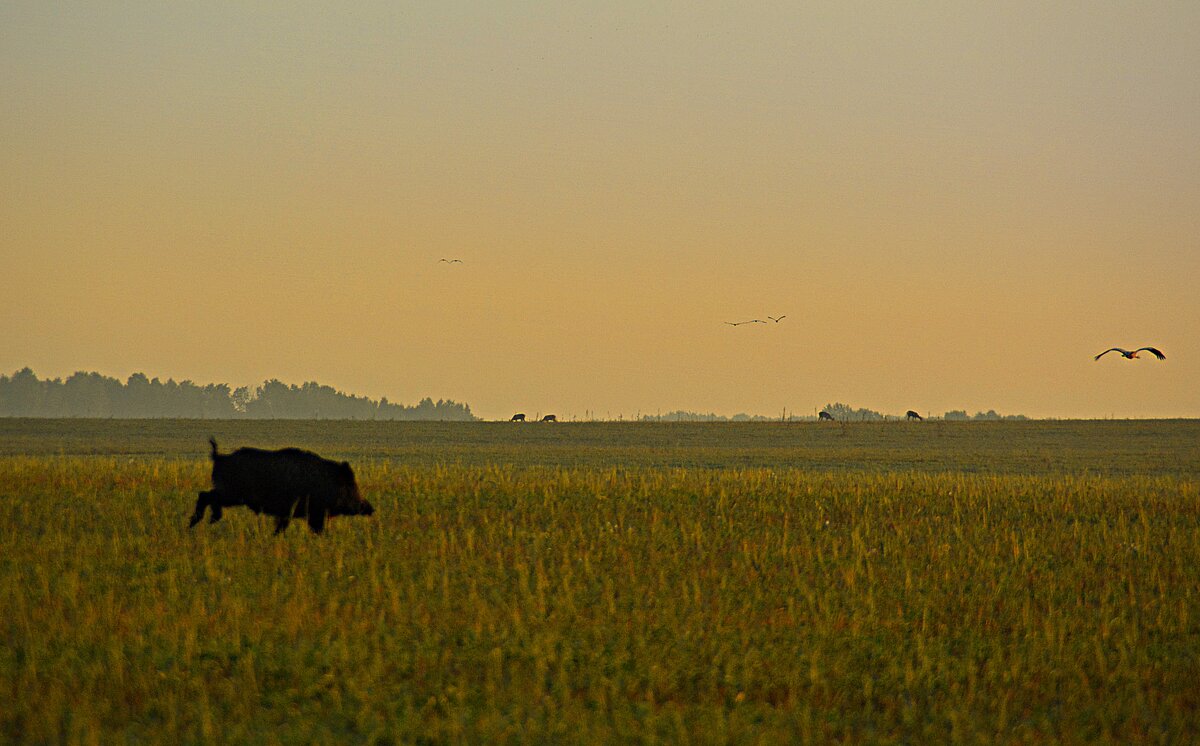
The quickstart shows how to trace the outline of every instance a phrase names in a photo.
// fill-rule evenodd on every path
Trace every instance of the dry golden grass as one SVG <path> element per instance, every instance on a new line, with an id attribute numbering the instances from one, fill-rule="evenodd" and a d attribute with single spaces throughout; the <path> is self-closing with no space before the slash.
<path id="1" fill-rule="evenodd" d="M 1078 423 L 1080 441 L 1110 437 L 1111 452 L 1129 454 L 1108 477 L 1080 469 L 890 470 L 862 446 L 863 467 L 835 470 L 761 465 L 770 437 L 744 431 L 757 445 L 723 451 L 703 438 L 651 454 L 641 445 L 643 464 L 597 464 L 595 443 L 558 442 L 548 455 L 501 442 L 488 444 L 504 457 L 438 463 L 397 450 L 377 457 L 361 451 L 355 467 L 377 517 L 336 519 L 322 538 L 297 525 L 276 539 L 268 521 L 243 510 L 229 510 L 221 523 L 185 529 L 196 492 L 207 485 L 207 461 L 177 454 L 0 456 L 0 738 L 14 742 L 714 742 L 1187 742 L 1199 739 L 1200 491 L 1185 440 L 1165 438 L 1160 454 L 1135 455 L 1117 429 L 1097 433 Z M 952 443 L 930 458 L 973 463 L 982 435 L 955 430 Z M 724 466 L 669 466 L 690 459 L 725 459 Z M 331 449 L 355 453 L 352 439 Z"/>

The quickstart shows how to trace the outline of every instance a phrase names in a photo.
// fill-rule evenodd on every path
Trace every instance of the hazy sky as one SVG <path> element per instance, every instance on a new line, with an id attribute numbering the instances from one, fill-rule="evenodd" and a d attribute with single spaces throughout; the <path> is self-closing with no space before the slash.
<path id="1" fill-rule="evenodd" d="M 1200 2 L 902 2 L 577 3 L 47 2 L 0 3 L 0 373 L 28 365 L 44 378 L 83 370 L 248 384 L 275 377 L 410 403 L 423 395 L 467 401 L 477 414 L 699 411 L 808 414 L 832 400 L 888 412 L 993 409 L 1036 416 L 1200 416 Z M 1161 346 L 1168 361 L 1091 357 L 1108 346 Z M 779 325 L 723 324 L 787 313 Z"/>

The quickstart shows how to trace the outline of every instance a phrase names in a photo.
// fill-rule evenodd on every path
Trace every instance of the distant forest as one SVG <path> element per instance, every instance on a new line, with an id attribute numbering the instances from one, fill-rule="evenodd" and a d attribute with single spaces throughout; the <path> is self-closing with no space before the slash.
<path id="1" fill-rule="evenodd" d="M 848 405 L 840 403 L 826 404 L 823 411 L 829 412 L 836 420 L 853 421 L 879 421 L 891 419 L 904 419 L 904 415 L 887 415 L 868 409 L 863 408 L 855 409 Z M 985 412 L 980 411 L 971 416 L 964 410 L 953 410 L 945 412 L 941 419 L 952 421 L 989 421 L 1012 420 L 1027 420 L 1026 415 L 1002 415 L 992 410 Z M 932 418 L 937 419 L 935 415 L 929 414 Z"/>
<path id="2" fill-rule="evenodd" d="M 641 416 L 642 421 L 680 422 L 754 422 L 779 421 L 782 417 L 769 417 L 761 415 L 738 414 L 731 417 L 709 413 L 702 413 L 683 411 L 677 411 L 663 414 Z M 890 415 L 864 408 L 855 408 L 842 403 L 826 404 L 822 411 L 828 412 L 838 421 L 880 421 L 905 419 L 904 415 Z M 1027 420 L 1026 415 L 1003 415 L 991 410 L 970 415 L 964 410 L 953 410 L 945 413 L 941 419 L 952 421 L 976 421 Z M 800 415 L 788 414 L 785 421 L 814 421 L 819 418 L 815 415 Z"/>
<path id="3" fill-rule="evenodd" d="M 476 421 L 468 405 L 451 401 L 426 398 L 411 406 L 346 394 L 315 382 L 291 386 L 273 378 L 253 389 L 245 386 L 232 389 L 228 384 L 196 384 L 188 380 L 181 381 L 152 379 L 140 372 L 132 374 L 126 382 L 94 372 L 78 372 L 65 379 L 40 379 L 27 367 L 9 376 L 0 374 L 0 417 L 172 418 L 219 419 L 323 419 Z"/>

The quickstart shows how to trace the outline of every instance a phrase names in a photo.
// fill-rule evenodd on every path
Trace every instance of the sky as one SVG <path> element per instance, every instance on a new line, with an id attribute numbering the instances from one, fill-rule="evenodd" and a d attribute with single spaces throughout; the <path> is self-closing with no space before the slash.
<path id="1" fill-rule="evenodd" d="M 1037 417 L 1200 417 L 1200 2 L 640 2 L 578 3 L 13 2 L 0 3 L 0 372 L 31 366 L 41 378 L 83 370 L 246 385 L 277 377 L 410 404 L 425 396 L 467 402 L 480 417 L 506 418 L 515 411 L 601 417 L 675 411 L 811 414 L 832 401 L 889 413 L 994 410 Z M 1159 346 L 1168 360 L 1091 358 L 1107 347 Z M 782 322 L 731 327 L 726 322 L 786 314 Z"/>

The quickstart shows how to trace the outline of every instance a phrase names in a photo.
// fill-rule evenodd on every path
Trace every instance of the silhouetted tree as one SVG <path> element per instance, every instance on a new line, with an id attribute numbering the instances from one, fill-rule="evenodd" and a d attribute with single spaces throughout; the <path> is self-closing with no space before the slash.
<path id="1" fill-rule="evenodd" d="M 254 398 L 248 386 L 241 386 L 234 390 L 232 397 L 232 404 L 235 411 L 239 416 L 247 414 L 247 409 L 249 402 Z"/>
<path id="2" fill-rule="evenodd" d="M 126 408 L 123 416 L 134 418 L 152 417 L 157 414 L 154 410 L 154 403 L 152 399 L 153 391 L 149 380 L 145 374 L 139 372 L 129 375 L 125 385 L 125 392 Z"/>
<path id="3" fill-rule="evenodd" d="M 30 368 L 26 367 L 14 373 L 12 377 L 0 377 L 0 405 L 13 416 L 37 416 L 43 407 L 44 399 L 44 386 Z"/>
<path id="4" fill-rule="evenodd" d="M 829 413 L 838 421 L 880 421 L 886 419 L 885 415 L 873 410 L 863 408 L 855 409 L 843 403 L 833 403 L 825 406 L 822 410 Z"/>

